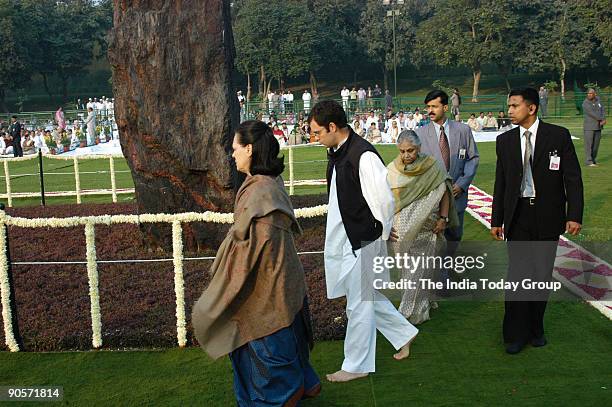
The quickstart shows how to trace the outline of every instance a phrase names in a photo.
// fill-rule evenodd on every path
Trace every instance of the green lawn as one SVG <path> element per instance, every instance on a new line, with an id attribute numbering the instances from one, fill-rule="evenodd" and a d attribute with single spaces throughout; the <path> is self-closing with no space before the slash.
<path id="1" fill-rule="evenodd" d="M 502 302 L 470 302 L 444 301 L 432 316 L 432 320 L 422 325 L 410 358 L 402 362 L 393 361 L 391 347 L 381 336 L 378 341 L 377 372 L 368 378 L 345 384 L 325 384 L 319 399 L 306 402 L 304 406 L 488 406 L 492 405 L 515 406 L 603 406 L 612 404 L 612 354 L 611 349 L 612 323 L 588 304 L 565 301 L 550 302 L 545 320 L 549 345 L 539 349 L 529 347 L 517 356 L 506 356 L 501 341 Z M 148 351 L 100 351 L 69 353 L 0 353 L 0 385 L 60 385 L 64 387 L 64 404 L 81 406 L 184 405 L 230 406 L 234 404 L 231 370 L 227 357 L 213 363 L 198 348 Z M 601 167 L 584 169 L 586 200 L 584 233 L 577 239 L 608 241 L 610 236 L 605 217 L 612 211 L 611 190 L 612 146 L 607 138 L 611 132 L 607 129 L 600 152 Z M 343 353 L 341 340 L 318 343 L 312 355 L 313 364 L 320 375 L 338 370 Z M 481 165 L 475 183 L 488 192 L 492 190 L 495 159 L 494 143 L 480 143 Z M 296 163 L 297 179 L 324 178 L 325 162 Z M 467 217 L 464 240 L 485 241 L 489 239 L 488 232 L 479 222 Z M 325 160 L 325 152 L 321 147 L 296 151 L 295 162 Z M 379 149 L 387 162 L 395 156 L 394 146 L 384 146 Z M 100 187 L 107 187 L 106 176 L 92 176 L 91 182 Z M 36 190 L 36 177 L 24 178 L 23 187 Z M 325 187 L 296 188 L 297 193 L 323 192 Z M 93 163 L 80 166 L 95 171 L 107 165 Z M 129 174 L 124 173 L 120 186 L 129 186 Z M 52 203 L 74 202 L 74 198 L 57 198 Z M 23 162 L 14 166 L 23 172 L 30 171 Z M 58 171 L 69 171 L 69 168 L 58 169 L 64 162 L 52 161 Z M 582 141 L 576 140 L 576 146 L 582 159 Z M 110 202 L 110 197 L 97 197 L 90 200 Z M 81 176 L 83 188 L 90 187 Z M 56 188 L 64 187 L 57 181 Z"/>

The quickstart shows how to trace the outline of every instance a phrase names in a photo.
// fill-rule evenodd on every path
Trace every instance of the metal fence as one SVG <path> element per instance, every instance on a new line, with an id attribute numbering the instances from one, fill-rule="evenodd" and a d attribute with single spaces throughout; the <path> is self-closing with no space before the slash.
<path id="1" fill-rule="evenodd" d="M 274 113 L 277 118 L 292 120 L 307 115 L 315 100 L 306 105 L 301 99 L 290 102 L 271 102 L 266 99 L 255 98 L 245 102 L 242 111 L 242 120 L 260 118 Z M 564 99 L 560 94 L 553 94 L 548 96 L 546 106 L 542 105 L 542 112 L 544 116 L 553 118 L 574 117 L 582 115 L 582 103 L 586 97 L 586 92 L 576 92 L 567 95 Z M 478 95 L 477 101 L 473 102 L 471 96 L 467 95 L 462 96 L 462 102 L 460 109 L 462 119 L 467 119 L 470 113 L 474 113 L 478 116 L 479 112 L 497 112 L 502 111 L 507 112 L 507 94 L 502 94 Z M 339 103 L 344 106 L 350 118 L 357 114 L 366 114 L 372 110 L 384 113 L 387 107 L 385 98 L 370 98 L 363 100 L 352 100 L 344 101 L 340 98 L 333 98 Z M 392 111 L 414 112 L 417 107 L 422 113 L 425 109 L 424 96 L 393 97 Z M 611 112 L 612 102 L 612 93 L 600 93 L 599 98 L 607 113 Z M 294 97 L 301 98 L 301 94 Z"/>

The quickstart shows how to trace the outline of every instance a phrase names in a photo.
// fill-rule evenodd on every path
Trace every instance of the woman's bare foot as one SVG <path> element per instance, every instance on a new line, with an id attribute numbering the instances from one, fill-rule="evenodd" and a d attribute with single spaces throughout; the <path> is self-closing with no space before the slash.
<path id="1" fill-rule="evenodd" d="M 343 370 L 340 370 L 334 373 L 326 375 L 327 380 L 331 382 L 347 382 L 356 379 L 368 376 L 368 373 L 355 373 L 347 372 Z"/>

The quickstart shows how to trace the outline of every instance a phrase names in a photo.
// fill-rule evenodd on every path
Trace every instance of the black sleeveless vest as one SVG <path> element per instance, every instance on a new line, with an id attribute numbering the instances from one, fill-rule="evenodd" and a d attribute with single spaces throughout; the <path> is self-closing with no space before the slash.
<path id="1" fill-rule="evenodd" d="M 359 174 L 359 161 L 362 154 L 369 151 L 374 153 L 383 161 L 376 149 L 367 141 L 360 137 L 351 128 L 348 140 L 335 152 L 328 151 L 327 185 L 329 194 L 332 175 L 335 167 L 336 173 L 336 186 L 339 208 L 345 230 L 354 251 L 379 238 L 382 234 L 382 223 L 374 217 L 362 193 Z"/>

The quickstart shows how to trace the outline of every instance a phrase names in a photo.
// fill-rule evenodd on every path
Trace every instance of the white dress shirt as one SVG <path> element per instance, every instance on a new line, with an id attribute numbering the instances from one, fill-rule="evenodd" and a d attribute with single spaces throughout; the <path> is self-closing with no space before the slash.
<path id="1" fill-rule="evenodd" d="M 435 129 L 438 140 L 439 143 L 440 139 L 440 135 L 441 131 L 440 132 L 441 125 L 437 124 L 437 123 L 432 121 L 433 124 Z M 449 123 L 448 119 L 446 119 L 443 125 L 444 126 L 444 130 L 447 137 L 447 140 L 449 140 Z"/>

